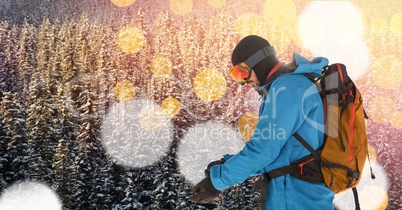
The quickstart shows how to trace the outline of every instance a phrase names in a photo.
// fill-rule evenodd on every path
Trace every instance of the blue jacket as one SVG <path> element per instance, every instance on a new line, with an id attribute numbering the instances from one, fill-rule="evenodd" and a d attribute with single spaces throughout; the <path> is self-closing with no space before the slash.
<path id="1" fill-rule="evenodd" d="M 261 174 L 286 165 L 310 153 L 292 136 L 296 131 L 315 149 L 322 145 L 324 140 L 323 130 L 323 107 L 321 99 L 316 88 L 312 83 L 303 73 L 307 73 L 317 77 L 321 76 L 321 69 L 328 64 L 328 60 L 322 57 L 316 58 L 311 61 L 295 53 L 294 55 L 297 67 L 294 72 L 280 76 L 273 81 L 268 94 L 263 93 L 259 113 L 259 119 L 252 138 L 243 148 L 240 152 L 233 156 L 230 156 L 224 164 L 213 166 L 210 170 L 210 176 L 214 187 L 219 190 L 244 182 L 248 177 Z M 309 209 L 315 209 L 320 210 L 333 209 L 333 203 L 334 193 L 322 183 L 315 184 L 296 179 L 287 174 L 272 180 L 268 186 L 265 209 Z"/>

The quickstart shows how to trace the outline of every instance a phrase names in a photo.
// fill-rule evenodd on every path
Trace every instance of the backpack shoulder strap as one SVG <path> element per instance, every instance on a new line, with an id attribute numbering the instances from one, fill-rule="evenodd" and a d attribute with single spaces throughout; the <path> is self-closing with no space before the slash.
<path id="1" fill-rule="evenodd" d="M 314 156 L 316 160 L 320 160 L 321 159 L 317 151 L 318 150 L 314 150 L 309 143 L 305 140 L 303 139 L 305 138 L 301 137 L 299 133 L 296 132 L 292 135 L 308 150 L 309 150 L 310 153 Z"/>

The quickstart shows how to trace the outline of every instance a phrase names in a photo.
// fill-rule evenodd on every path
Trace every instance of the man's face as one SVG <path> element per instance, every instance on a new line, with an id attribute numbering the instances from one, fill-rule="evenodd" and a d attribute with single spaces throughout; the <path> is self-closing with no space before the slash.
<path id="1" fill-rule="evenodd" d="M 259 81 L 257 76 L 253 70 L 251 70 L 251 74 L 247 81 L 246 82 L 247 84 L 251 84 L 255 89 L 259 89 L 261 85 Z"/>

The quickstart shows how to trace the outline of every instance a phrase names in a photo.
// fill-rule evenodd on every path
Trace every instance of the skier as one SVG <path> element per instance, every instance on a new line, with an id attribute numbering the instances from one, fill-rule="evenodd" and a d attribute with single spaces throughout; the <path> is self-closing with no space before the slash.
<path id="1" fill-rule="evenodd" d="M 328 64 L 328 59 L 322 57 L 316 58 L 310 61 L 296 53 L 293 54 L 294 58 L 290 64 L 283 64 L 277 59 L 275 51 L 268 41 L 259 36 L 251 35 L 242 39 L 237 45 L 233 51 L 231 60 L 233 65 L 230 75 L 237 82 L 241 84 L 251 84 L 261 96 L 261 101 L 259 115 L 259 120 L 255 128 L 253 137 L 246 144 L 240 152 L 232 156 L 225 155 L 223 159 L 210 163 L 205 171 L 205 178 L 192 188 L 193 195 L 189 199 L 195 202 L 209 203 L 215 199 L 223 189 L 244 182 L 248 177 L 261 175 L 259 179 L 255 184 L 261 193 L 260 202 L 260 209 L 333 209 L 333 203 L 334 193 L 322 183 L 313 183 L 294 178 L 288 174 L 271 179 L 264 174 L 274 169 L 288 165 L 292 162 L 311 153 L 292 136 L 296 131 L 315 149 L 323 145 L 324 138 L 323 127 L 324 118 L 322 101 L 316 87 L 305 74 L 317 77 L 321 75 L 321 69 Z M 267 129 L 272 127 L 283 130 L 276 135 Z"/>

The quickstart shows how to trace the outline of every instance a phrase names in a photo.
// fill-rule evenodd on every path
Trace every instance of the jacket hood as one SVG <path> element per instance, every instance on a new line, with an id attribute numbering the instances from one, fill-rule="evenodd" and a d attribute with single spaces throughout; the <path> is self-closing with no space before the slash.
<path id="1" fill-rule="evenodd" d="M 306 58 L 297 53 L 294 53 L 293 56 L 294 58 L 292 62 L 292 66 L 297 66 L 295 67 L 291 67 L 286 70 L 284 70 L 285 74 L 309 74 L 313 76 L 314 77 L 318 78 L 322 76 L 322 68 L 328 65 L 328 59 L 324 57 L 317 57 L 310 61 Z M 263 94 L 265 89 L 270 86 L 274 79 L 270 81 L 261 86 L 258 91 L 261 96 L 262 92 Z"/>
<path id="2" fill-rule="evenodd" d="M 310 74 L 315 77 L 320 77 L 322 73 L 321 72 L 323 67 L 327 65 L 328 65 L 328 59 L 323 57 L 317 57 L 310 61 L 302 56 L 296 53 L 293 54 L 295 63 L 297 67 L 295 71 L 291 73 L 294 74 L 300 74 L 306 73 Z"/>

